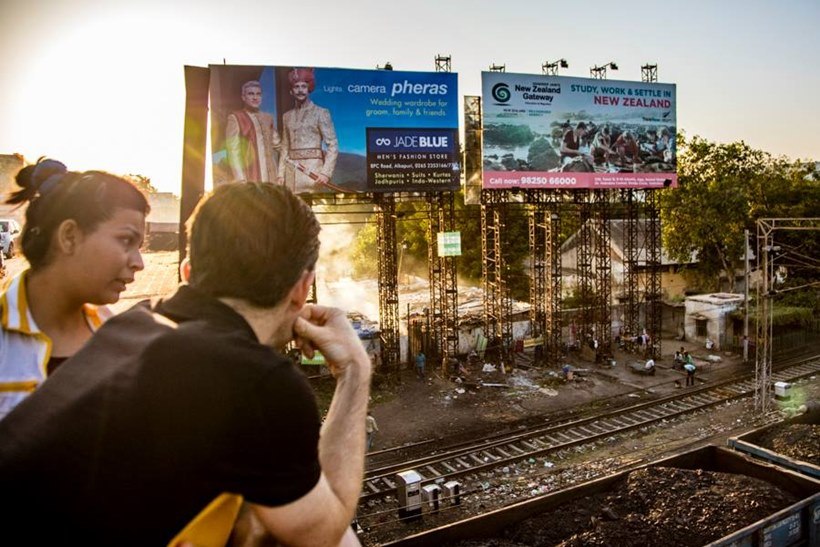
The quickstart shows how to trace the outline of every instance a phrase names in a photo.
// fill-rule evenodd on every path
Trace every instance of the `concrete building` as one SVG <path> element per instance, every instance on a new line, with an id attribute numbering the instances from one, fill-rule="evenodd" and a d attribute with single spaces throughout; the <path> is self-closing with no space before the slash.
<path id="1" fill-rule="evenodd" d="M 626 264 L 626 240 L 625 235 L 626 221 L 622 219 L 609 220 L 610 238 L 611 279 L 613 300 L 617 299 L 624 292 Z M 696 263 L 694 256 L 687 263 L 680 263 L 672 259 L 661 249 L 661 285 L 664 299 L 668 300 L 682 297 L 687 287 L 685 279 L 681 273 L 683 269 Z M 578 275 L 577 258 L 580 236 L 578 231 L 565 241 L 561 248 L 561 261 L 563 274 L 564 296 L 569 295 L 578 283 Z M 640 220 L 637 224 L 637 247 L 638 284 L 641 288 L 646 285 L 646 221 Z M 596 238 L 593 234 L 592 243 L 592 254 L 595 255 Z"/>
<path id="2" fill-rule="evenodd" d="M 719 350 L 733 334 L 732 329 L 732 320 L 729 315 L 744 304 L 744 295 L 732 293 L 713 293 L 691 296 L 685 298 L 685 308 L 684 327 L 686 339 L 691 342 L 699 342 L 706 343 L 707 338 L 713 341 L 715 350 Z"/>

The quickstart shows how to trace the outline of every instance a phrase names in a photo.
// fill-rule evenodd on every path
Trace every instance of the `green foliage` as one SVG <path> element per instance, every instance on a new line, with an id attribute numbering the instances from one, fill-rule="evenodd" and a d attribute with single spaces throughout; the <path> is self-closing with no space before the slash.
<path id="1" fill-rule="evenodd" d="M 562 303 L 563 309 L 571 309 L 594 306 L 596 296 L 594 294 L 590 293 L 586 298 L 580 294 L 580 290 L 578 287 L 574 287 L 571 292 L 571 294 L 563 299 Z"/>
<path id="2" fill-rule="evenodd" d="M 152 185 L 150 178 L 142 175 L 135 174 L 131 174 L 126 177 L 146 195 L 155 194 L 159 192 L 157 188 Z"/>
<path id="3" fill-rule="evenodd" d="M 352 248 L 350 258 L 353 270 L 353 275 L 358 278 L 373 278 L 378 276 L 378 259 L 377 228 L 374 217 L 370 217 L 370 222 L 360 229 L 352 244 Z"/>
<path id="4" fill-rule="evenodd" d="M 807 326 L 811 324 L 813 319 L 813 314 L 811 308 L 776 305 L 772 311 L 772 325 L 776 327 L 785 326 Z"/>
<path id="5" fill-rule="evenodd" d="M 535 137 L 535 135 L 529 127 L 524 125 L 499 124 L 497 125 L 489 125 L 485 127 L 484 134 L 484 140 L 486 144 L 494 146 L 511 147 L 523 146 L 532 142 Z"/>
<path id="6" fill-rule="evenodd" d="M 481 223 L 480 206 L 476 205 L 466 206 L 464 202 L 464 193 L 461 189 L 455 196 L 455 211 L 458 228 L 461 232 L 462 250 L 462 256 L 457 259 L 459 277 L 466 279 L 476 284 L 480 282 L 482 273 L 481 232 Z"/>
<path id="7" fill-rule="evenodd" d="M 695 137 L 688 141 L 679 134 L 678 188 L 663 190 L 661 196 L 661 208 L 664 249 L 671 257 L 681 262 L 689 262 L 692 255 L 696 254 L 701 278 L 710 280 L 708 289 L 719 290 L 721 272 L 731 281 L 728 290 L 734 290 L 734 272 L 741 267 L 744 254 L 744 230 L 748 229 L 755 234 L 755 223 L 758 218 L 791 216 L 817 216 L 820 211 L 820 184 L 806 175 L 809 170 L 805 165 L 782 158 L 776 158 L 765 152 L 753 149 L 743 142 L 719 144 Z"/>
<path id="8" fill-rule="evenodd" d="M 815 311 L 810 308 L 798 306 L 792 306 L 782 303 L 775 303 L 772 312 L 771 323 L 773 327 L 809 327 L 815 322 Z M 753 303 L 749 308 L 749 318 L 753 328 L 756 324 L 757 316 L 757 308 Z M 744 320 L 744 313 L 741 308 L 732 312 L 730 315 L 733 319 L 740 320 Z"/>

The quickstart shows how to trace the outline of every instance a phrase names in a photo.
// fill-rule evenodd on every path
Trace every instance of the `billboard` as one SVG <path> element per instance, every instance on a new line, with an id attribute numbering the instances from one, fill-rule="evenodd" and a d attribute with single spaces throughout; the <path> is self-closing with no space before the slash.
<path id="1" fill-rule="evenodd" d="M 457 75 L 452 73 L 271 66 L 211 65 L 210 101 L 213 178 L 215 185 L 233 181 L 259 181 L 285 184 L 298 194 L 455 190 L 459 184 L 458 103 Z"/>
<path id="2" fill-rule="evenodd" d="M 655 83 L 489 72 L 482 72 L 483 111 L 483 189 L 521 188 L 650 188 L 677 186 L 675 139 L 676 133 L 676 85 Z"/>

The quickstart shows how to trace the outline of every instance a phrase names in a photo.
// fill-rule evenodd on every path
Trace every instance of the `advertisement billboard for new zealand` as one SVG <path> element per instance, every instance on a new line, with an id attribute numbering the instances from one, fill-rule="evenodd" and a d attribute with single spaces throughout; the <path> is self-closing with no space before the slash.
<path id="1" fill-rule="evenodd" d="M 483 189 L 521 188 L 652 188 L 677 186 L 675 138 L 676 134 L 676 86 L 671 84 L 488 72 L 482 74 L 483 112 Z"/>
<path id="2" fill-rule="evenodd" d="M 215 185 L 233 181 L 258 181 L 284 184 L 299 194 L 455 190 L 459 184 L 458 100 L 457 75 L 452 73 L 271 66 L 211 65 L 210 101 L 213 178 Z"/>

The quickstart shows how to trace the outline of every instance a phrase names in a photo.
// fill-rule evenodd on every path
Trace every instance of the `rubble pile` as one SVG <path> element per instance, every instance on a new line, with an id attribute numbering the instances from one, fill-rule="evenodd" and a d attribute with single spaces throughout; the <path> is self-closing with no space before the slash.
<path id="1" fill-rule="evenodd" d="M 623 547 L 654 545 L 700 546 L 734 532 L 798 501 L 794 496 L 763 481 L 740 475 L 700 470 L 655 467 L 632 472 L 612 490 L 562 504 L 559 508 L 526 520 L 504 531 L 499 537 L 457 543 L 457 547 L 515 547 L 549 545 L 559 545 L 567 547 L 616 545 Z"/>

